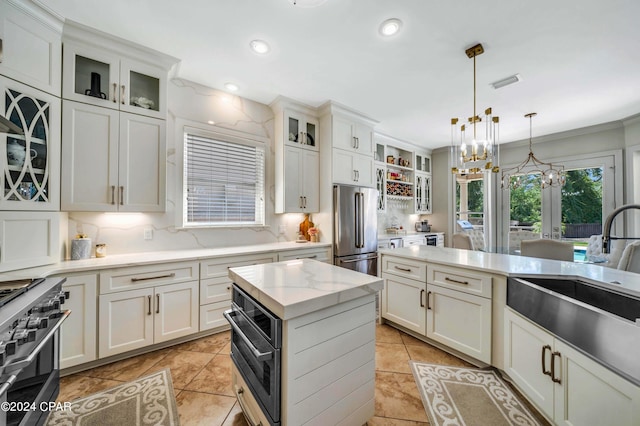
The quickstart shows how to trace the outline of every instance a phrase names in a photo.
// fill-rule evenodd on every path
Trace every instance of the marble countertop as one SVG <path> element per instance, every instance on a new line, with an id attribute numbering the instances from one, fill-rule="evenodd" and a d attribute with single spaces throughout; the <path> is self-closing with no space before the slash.
<path id="1" fill-rule="evenodd" d="M 293 242 L 282 242 L 233 247 L 158 251 L 153 252 L 110 255 L 103 258 L 96 258 L 64 261 L 54 264 L 0 273 L 0 281 L 4 281 L 28 278 L 39 278 L 62 274 L 113 268 L 125 267 L 159 263 L 187 261 L 197 261 L 216 257 L 233 256 L 271 252 L 329 247 L 331 243 L 308 243 L 304 244 Z"/>
<path id="2" fill-rule="evenodd" d="M 280 318 L 286 320 L 357 298 L 372 294 L 383 289 L 383 280 L 379 278 L 317 261 L 309 259 L 302 259 L 275 263 L 237 267 L 229 269 L 229 276 L 239 286 Z"/>
<path id="3" fill-rule="evenodd" d="M 546 275 L 583 278 L 595 282 L 600 285 L 636 296 L 640 296 L 640 274 L 623 271 L 594 264 L 590 264 L 551 260 L 520 256 L 450 248 L 440 248 L 429 246 L 420 246 L 416 245 L 397 249 L 380 249 L 379 253 L 442 264 L 454 266 L 461 266 L 509 276 Z"/>

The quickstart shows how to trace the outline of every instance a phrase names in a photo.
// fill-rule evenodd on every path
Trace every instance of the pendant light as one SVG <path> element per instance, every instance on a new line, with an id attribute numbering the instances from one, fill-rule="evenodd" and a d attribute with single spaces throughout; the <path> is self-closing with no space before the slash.
<path id="1" fill-rule="evenodd" d="M 510 188 L 515 189 L 521 185 L 521 176 L 527 174 L 540 174 L 541 180 L 541 188 L 543 189 L 548 187 L 563 186 L 566 180 L 564 165 L 556 166 L 554 164 L 540 161 L 534 154 L 532 148 L 532 119 L 538 113 L 527 113 L 524 117 L 529 118 L 530 129 L 529 144 L 529 152 L 528 156 L 523 162 L 516 166 L 502 171 L 501 184 L 502 189 Z M 515 179 L 510 178 L 515 177 Z"/>
<path id="2" fill-rule="evenodd" d="M 491 172 L 496 173 L 500 170 L 497 161 L 497 146 L 499 117 L 493 115 L 490 107 L 484 111 L 484 117 L 477 116 L 476 107 L 476 57 L 485 52 L 481 43 L 465 50 L 468 57 L 473 59 L 473 115 L 467 119 L 467 123 L 461 125 L 459 129 L 457 127 L 459 118 L 451 118 L 451 157 L 452 165 L 451 170 L 453 174 L 458 175 L 476 174 L 482 172 Z M 467 144 L 466 137 L 467 125 L 471 127 L 473 133 L 470 145 Z M 477 124 L 485 120 L 484 137 L 478 134 Z"/>

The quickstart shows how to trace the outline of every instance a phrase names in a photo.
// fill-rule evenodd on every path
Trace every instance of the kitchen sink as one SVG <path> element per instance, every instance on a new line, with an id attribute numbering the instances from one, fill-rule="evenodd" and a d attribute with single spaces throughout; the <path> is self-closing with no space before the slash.
<path id="1" fill-rule="evenodd" d="M 507 306 L 513 309 L 603 365 L 639 385 L 640 385 L 640 363 L 638 359 L 640 352 L 640 298 L 579 279 L 568 277 L 537 276 L 533 277 L 509 277 L 507 284 Z"/>

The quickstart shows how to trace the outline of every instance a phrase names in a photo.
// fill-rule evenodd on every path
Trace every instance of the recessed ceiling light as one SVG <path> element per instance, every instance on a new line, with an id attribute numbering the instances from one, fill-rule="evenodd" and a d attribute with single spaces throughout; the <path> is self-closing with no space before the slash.
<path id="1" fill-rule="evenodd" d="M 502 88 L 502 87 L 518 82 L 522 80 L 521 76 L 519 74 L 515 74 L 515 75 L 510 76 L 495 82 L 489 84 L 495 89 Z"/>
<path id="2" fill-rule="evenodd" d="M 209 123 L 207 124 L 213 125 L 216 123 L 212 120 L 210 120 L 206 122 Z"/>
<path id="3" fill-rule="evenodd" d="M 265 41 L 261 40 L 251 40 L 250 45 L 251 49 L 256 53 L 261 54 L 265 54 L 269 52 L 270 48 L 269 44 Z"/>
<path id="4" fill-rule="evenodd" d="M 319 6 L 326 2 L 326 0 L 289 0 L 289 2 L 293 4 L 295 6 L 306 8 L 310 8 Z"/>
<path id="5" fill-rule="evenodd" d="M 229 82 L 228 82 L 224 84 L 224 86 L 227 90 L 231 92 L 235 92 L 239 90 L 239 86 L 233 83 Z"/>
<path id="6" fill-rule="evenodd" d="M 392 19 L 385 20 L 380 26 L 379 30 L 381 35 L 386 36 L 391 36 L 397 33 L 401 29 L 402 25 L 402 21 L 396 18 L 390 18 Z"/>

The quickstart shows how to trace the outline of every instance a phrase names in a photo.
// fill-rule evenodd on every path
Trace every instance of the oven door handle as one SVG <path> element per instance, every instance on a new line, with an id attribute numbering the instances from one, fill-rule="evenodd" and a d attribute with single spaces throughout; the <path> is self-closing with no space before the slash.
<path id="1" fill-rule="evenodd" d="M 4 382 L 0 388 L 0 395 L 5 395 L 7 391 L 15 382 L 18 376 L 17 374 L 15 375 L 10 375 L 10 377 Z"/>
<path id="2" fill-rule="evenodd" d="M 252 352 L 255 359 L 260 362 L 270 360 L 273 356 L 273 351 L 265 352 L 260 352 L 236 323 L 232 317 L 233 316 L 238 315 L 238 312 L 233 310 L 234 309 L 229 309 L 223 313 L 224 316 L 230 324 L 233 329 L 238 336 L 242 339 L 247 346 Z"/>
<path id="3" fill-rule="evenodd" d="M 32 362 L 36 357 L 42 349 L 60 328 L 62 324 L 71 313 L 70 309 L 63 311 L 59 321 L 49 330 L 45 336 L 28 356 L 10 364 L 5 367 L 4 371 L 8 373 L 22 369 L 32 363 Z"/>

